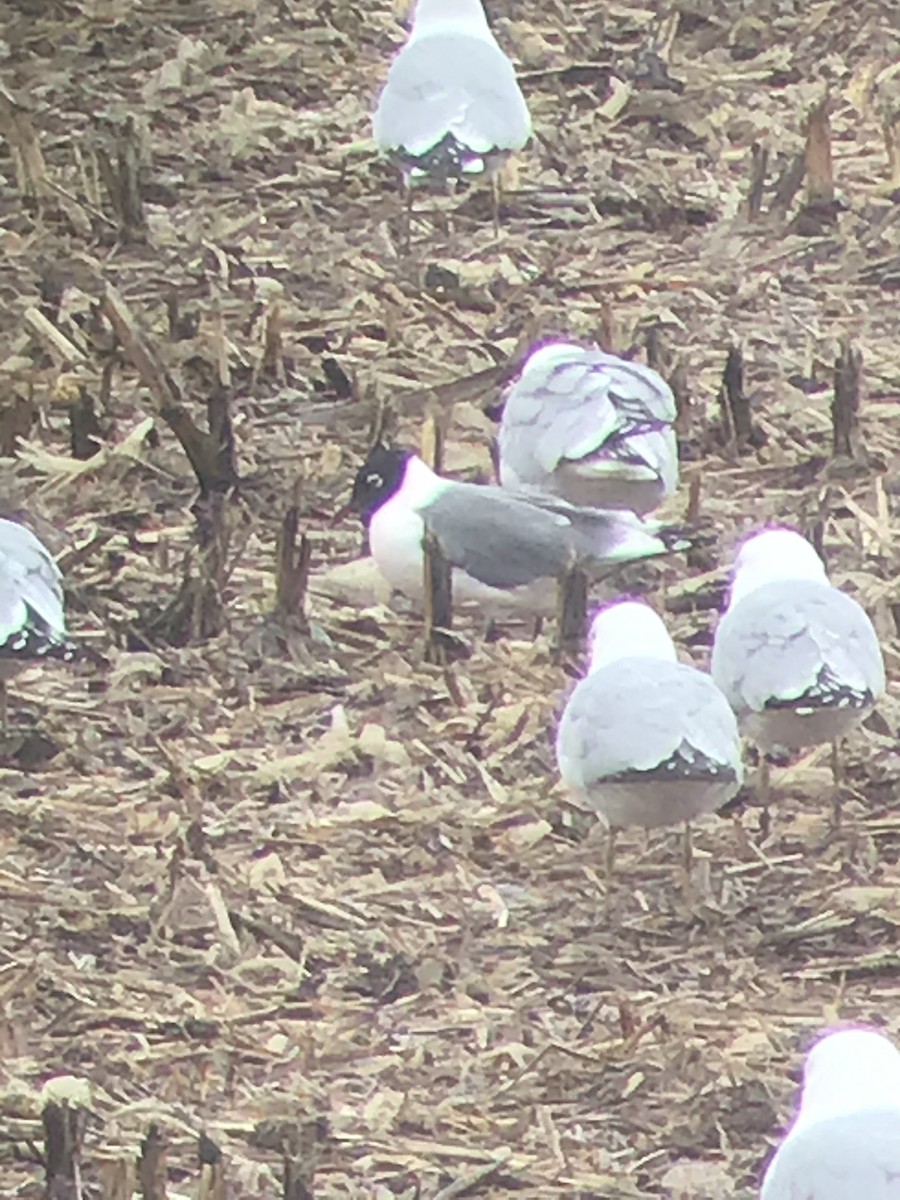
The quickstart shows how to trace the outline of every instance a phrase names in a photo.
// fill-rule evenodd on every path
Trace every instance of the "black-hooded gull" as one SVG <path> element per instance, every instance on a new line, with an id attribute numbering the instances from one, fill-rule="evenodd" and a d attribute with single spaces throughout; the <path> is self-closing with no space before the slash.
<path id="1" fill-rule="evenodd" d="M 77 648 L 67 639 L 61 573 L 49 552 L 36 536 L 23 526 L 10 520 L 0 519 L 0 722 L 5 731 L 7 711 L 6 681 L 30 661 L 52 658 L 68 661 L 74 657 Z"/>
<path id="2" fill-rule="evenodd" d="M 530 355 L 516 381 L 506 395 L 499 437 L 501 483 L 508 488 L 539 491 L 562 497 L 574 504 L 647 513 L 678 488 L 678 452 L 674 424 L 677 409 L 671 388 L 655 370 L 596 349 L 560 342 L 543 346 Z"/>
<path id="3" fill-rule="evenodd" d="M 803 1087 L 798 1115 L 769 1165 L 762 1184 L 760 1200 L 900 1200 L 900 1053 L 888 1038 L 870 1029 L 849 1029 L 829 1033 L 812 1048 L 805 1062 Z"/>
<path id="4" fill-rule="evenodd" d="M 597 612 L 590 629 L 590 663 L 587 675 L 577 684 L 563 712 L 557 733 L 556 752 L 561 778 L 575 798 L 599 814 L 612 831 L 629 825 L 649 828 L 687 822 L 723 806 L 738 790 L 743 778 L 740 738 L 736 720 L 728 703 L 708 674 L 677 661 L 675 647 L 662 620 L 646 603 L 624 599 Z"/>
<path id="5" fill-rule="evenodd" d="M 491 177 L 508 155 L 524 146 L 531 133 L 530 115 L 510 61 L 496 41 L 488 25 L 480 0 L 418 0 L 410 36 L 392 63 L 374 115 L 373 130 L 377 146 L 399 165 L 407 184 L 429 180 L 439 182 L 471 176 Z"/>
<path id="6" fill-rule="evenodd" d="M 734 709 L 742 729 L 765 754 L 832 742 L 837 783 L 837 744 L 872 709 L 885 690 L 885 667 L 874 626 L 858 602 L 829 583 L 823 562 L 811 544 L 797 532 L 783 527 L 760 531 L 743 543 L 736 558 L 728 606 L 715 631 L 710 672 Z M 763 756 L 761 786 L 763 803 L 768 801 L 768 775 Z"/>
<path id="7" fill-rule="evenodd" d="M 476 602 L 489 613 L 518 610 L 537 615 L 555 611 L 557 581 L 577 563 L 589 571 L 667 552 L 685 546 L 681 530 L 643 521 L 632 513 L 580 509 L 552 499 L 547 507 L 497 487 L 453 481 L 437 475 L 419 458 L 405 450 L 375 446 L 356 475 L 351 503 L 368 527 L 370 550 L 377 566 L 392 587 L 416 599 L 423 593 L 423 540 L 426 529 L 435 535 L 452 568 L 453 595 L 459 602 Z"/>

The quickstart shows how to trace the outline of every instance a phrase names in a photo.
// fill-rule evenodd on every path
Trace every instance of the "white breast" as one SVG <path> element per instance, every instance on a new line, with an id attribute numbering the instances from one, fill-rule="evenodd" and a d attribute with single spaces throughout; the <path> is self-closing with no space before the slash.
<path id="1" fill-rule="evenodd" d="M 404 501 L 395 496 L 382 505 L 373 515 L 369 525 L 369 540 L 371 553 L 379 569 L 392 587 L 414 597 L 421 596 L 423 589 L 423 558 L 422 543 L 424 532 L 424 524 L 420 516 Z"/>

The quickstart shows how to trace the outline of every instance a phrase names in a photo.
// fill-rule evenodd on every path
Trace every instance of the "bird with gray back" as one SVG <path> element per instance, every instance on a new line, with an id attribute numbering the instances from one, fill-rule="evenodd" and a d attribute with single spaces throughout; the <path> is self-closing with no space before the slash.
<path id="1" fill-rule="evenodd" d="M 798 1115 L 768 1167 L 761 1187 L 760 1200 L 900 1200 L 900 1052 L 885 1035 L 869 1029 L 846 1029 L 829 1033 L 812 1048 L 805 1063 L 803 1088 Z"/>
<path id="2" fill-rule="evenodd" d="M 871 711 L 886 689 L 884 663 L 876 631 L 861 604 L 829 583 L 824 564 L 812 546 L 796 531 L 779 527 L 757 533 L 742 544 L 736 559 L 728 606 L 715 631 L 710 671 L 735 711 L 742 729 L 766 754 L 831 742 L 837 771 L 839 741 Z M 764 757 L 760 780 L 763 803 L 768 801 L 768 775 Z"/>
<path id="3" fill-rule="evenodd" d="M 557 733 L 556 752 L 560 775 L 576 800 L 597 812 L 612 831 L 626 826 L 654 827 L 688 822 L 725 804 L 740 789 L 743 773 L 739 730 L 730 706 L 709 675 L 677 661 L 675 648 L 661 618 L 644 602 L 625 599 L 598 611 L 590 630 L 590 664 L 588 673 L 577 685 L 564 710 Z"/>
<path id="4" fill-rule="evenodd" d="M 555 611 L 557 581 L 576 563 L 592 573 L 616 564 L 659 555 L 686 546 L 682 529 L 645 522 L 631 513 L 580 509 L 551 499 L 546 506 L 496 487 L 454 481 L 437 476 L 421 459 L 404 450 L 375 446 L 356 475 L 352 503 L 367 524 L 371 552 L 378 567 L 391 586 L 417 600 L 423 593 L 423 538 L 427 529 L 435 535 L 451 565 L 454 597 L 461 602 L 475 602 L 491 614 L 514 610 L 540 615 Z"/>
<path id="5" fill-rule="evenodd" d="M 498 440 L 500 479 L 505 488 L 553 494 L 577 505 L 627 509 L 641 514 L 649 512 L 676 490 L 678 482 L 678 451 L 674 425 L 677 410 L 671 388 L 655 370 L 594 348 L 559 342 L 540 347 L 527 360 L 518 379 L 506 393 Z"/>
<path id="6" fill-rule="evenodd" d="M 77 649 L 67 638 L 61 573 L 49 551 L 31 531 L 16 522 L 0 518 L 0 720 L 5 731 L 7 714 L 6 681 L 28 663 L 45 659 L 72 660 Z"/>
<path id="7" fill-rule="evenodd" d="M 531 119 L 512 64 L 496 41 L 488 25 L 480 0 L 417 0 L 411 35 L 392 63 L 374 115 L 373 130 L 377 146 L 399 166 L 407 183 L 444 182 L 470 176 L 491 176 L 510 153 L 524 146 L 531 134 Z"/>

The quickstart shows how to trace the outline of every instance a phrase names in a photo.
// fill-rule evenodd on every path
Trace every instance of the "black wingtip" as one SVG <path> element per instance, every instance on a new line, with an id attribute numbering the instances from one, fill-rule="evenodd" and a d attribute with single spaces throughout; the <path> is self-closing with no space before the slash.
<path id="1" fill-rule="evenodd" d="M 707 548 L 715 544 L 717 539 L 717 534 L 714 526 L 710 523 L 702 524 L 670 524 L 664 525 L 655 530 L 655 534 L 663 543 L 668 551 L 680 551 Z"/>
<path id="2" fill-rule="evenodd" d="M 33 661 L 45 659 L 68 662 L 74 661 L 80 655 L 80 649 L 77 644 L 65 639 L 51 637 L 45 632 L 30 626 L 25 626 L 8 637 L 0 646 L 0 660 L 12 660 Z"/>

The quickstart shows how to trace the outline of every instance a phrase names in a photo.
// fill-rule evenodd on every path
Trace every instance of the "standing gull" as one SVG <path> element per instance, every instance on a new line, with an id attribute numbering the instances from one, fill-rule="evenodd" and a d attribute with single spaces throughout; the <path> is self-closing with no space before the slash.
<path id="1" fill-rule="evenodd" d="M 5 732 L 7 713 L 6 681 L 30 661 L 53 658 L 69 661 L 74 657 L 75 647 L 67 640 L 61 573 L 47 549 L 27 528 L 10 520 L 0 519 L 0 723 Z"/>
<path id="2" fill-rule="evenodd" d="M 423 540 L 427 529 L 435 535 L 452 568 L 453 596 L 462 602 L 475 601 L 491 613 L 518 609 L 537 615 L 554 611 L 557 581 L 577 563 L 591 569 L 658 555 L 686 544 L 677 540 L 682 531 L 643 521 L 631 513 L 578 509 L 557 500 L 548 508 L 497 487 L 452 481 L 436 475 L 420 458 L 404 450 L 375 446 L 356 475 L 351 503 L 368 527 L 371 553 L 378 567 L 391 586 L 416 599 L 423 593 Z"/>
<path id="3" fill-rule="evenodd" d="M 900 1200 L 900 1053 L 885 1036 L 867 1029 L 851 1029 L 829 1033 L 813 1047 L 806 1060 L 799 1113 L 766 1171 L 759 1200 Z"/>
<path id="4" fill-rule="evenodd" d="M 710 673 L 733 707 L 743 730 L 762 750 L 760 799 L 768 803 L 767 753 L 832 742 L 836 787 L 838 783 L 838 743 L 874 706 L 885 690 L 885 668 L 875 629 L 861 605 L 829 583 L 824 565 L 812 545 L 794 530 L 777 528 L 760 532 L 743 543 L 737 556 L 728 606 L 715 631 Z"/>
<path id="5" fill-rule="evenodd" d="M 520 377 L 506 396 L 499 437 L 501 483 L 508 488 L 541 491 L 562 497 L 574 504 L 648 512 L 676 490 L 678 482 L 678 453 L 674 426 L 677 405 L 670 387 L 655 370 L 596 349 L 561 342 L 543 346 L 528 357 Z"/>
<path id="6" fill-rule="evenodd" d="M 557 735 L 556 754 L 562 780 L 574 794 L 602 817 L 611 830 L 608 851 L 611 863 L 612 836 L 617 828 L 634 825 L 650 828 L 684 822 L 722 807 L 739 789 L 743 776 L 740 740 L 735 714 L 709 675 L 677 661 L 675 648 L 661 618 L 644 602 L 623 600 L 599 611 L 590 627 L 590 670 L 574 689 L 562 716 Z M 685 837 L 685 853 L 689 862 L 690 839 Z"/>
<path id="7" fill-rule="evenodd" d="M 531 134 L 531 120 L 512 65 L 490 31 L 480 0 L 417 0 L 410 38 L 394 59 L 374 115 L 373 134 L 379 149 L 399 165 L 406 185 L 428 181 L 440 183 L 475 176 L 492 178 L 506 157 L 524 146 Z"/>

